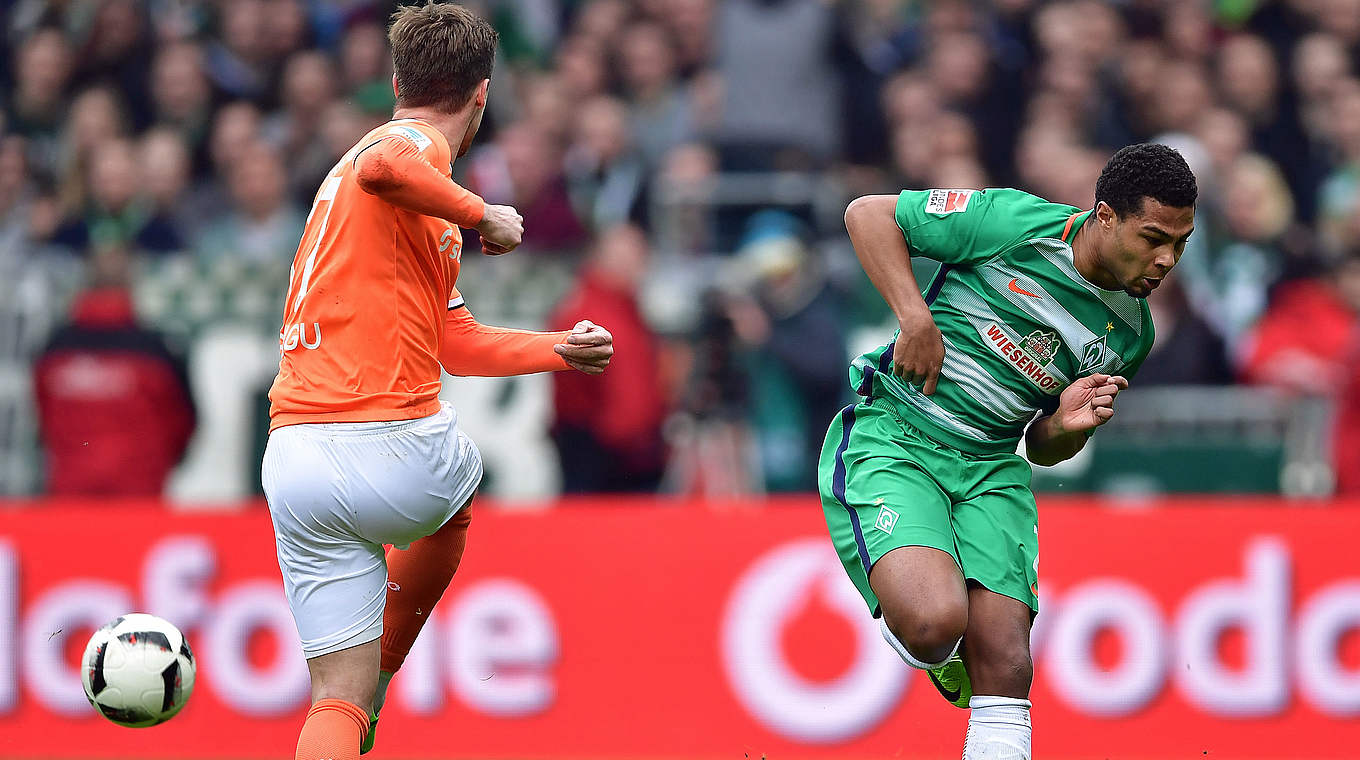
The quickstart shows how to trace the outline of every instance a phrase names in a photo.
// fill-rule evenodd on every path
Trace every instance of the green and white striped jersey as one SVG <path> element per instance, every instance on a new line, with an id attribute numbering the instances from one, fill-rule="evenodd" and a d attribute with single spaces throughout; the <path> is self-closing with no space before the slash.
<path id="1" fill-rule="evenodd" d="M 907 421 L 941 442 L 972 453 L 1013 452 L 1035 413 L 1055 411 L 1060 392 L 1076 378 L 1099 372 L 1132 377 L 1154 344 L 1153 328 L 1147 304 L 1120 291 L 1104 290 L 1087 281 L 1075 268 L 1070 242 L 1090 213 L 1012 189 L 976 190 L 902 191 L 896 205 L 896 219 L 912 254 L 940 261 L 943 266 L 924 289 L 924 297 L 943 336 L 946 354 L 935 393 L 929 397 L 891 373 L 893 341 L 855 359 L 850 371 L 851 383 L 859 395 L 892 398 Z"/>

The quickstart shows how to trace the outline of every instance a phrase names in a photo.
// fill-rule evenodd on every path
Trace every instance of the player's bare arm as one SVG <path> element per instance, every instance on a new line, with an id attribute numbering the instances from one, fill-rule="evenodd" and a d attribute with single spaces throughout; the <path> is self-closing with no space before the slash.
<path id="1" fill-rule="evenodd" d="M 921 385 L 923 394 L 934 394 L 944 357 L 943 339 L 923 298 L 911 269 L 909 249 L 895 218 L 897 197 L 889 194 L 859 197 L 849 205 L 845 213 L 845 224 L 854 248 L 864 270 L 897 318 L 900 332 L 893 349 L 892 372 L 909 383 Z"/>
<path id="2" fill-rule="evenodd" d="M 1128 380 L 1118 375 L 1095 374 L 1077 379 L 1061 393 L 1058 408 L 1054 413 L 1040 418 L 1030 425 L 1026 433 L 1026 450 L 1028 459 L 1034 464 L 1049 466 L 1069 459 L 1082 449 L 1089 437 L 1089 432 L 1109 421 L 1114 416 L 1114 403 L 1118 393 L 1128 388 Z"/>

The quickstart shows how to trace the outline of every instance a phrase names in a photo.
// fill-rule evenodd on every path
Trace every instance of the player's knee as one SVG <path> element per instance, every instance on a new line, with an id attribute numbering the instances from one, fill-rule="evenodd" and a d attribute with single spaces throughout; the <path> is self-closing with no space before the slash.
<path id="1" fill-rule="evenodd" d="M 963 605 L 931 604 L 917 605 L 915 609 L 894 611 L 884 608 L 883 615 L 888 628 L 912 654 L 923 661 L 937 662 L 949 656 L 965 631 L 967 623 L 967 607 Z"/>

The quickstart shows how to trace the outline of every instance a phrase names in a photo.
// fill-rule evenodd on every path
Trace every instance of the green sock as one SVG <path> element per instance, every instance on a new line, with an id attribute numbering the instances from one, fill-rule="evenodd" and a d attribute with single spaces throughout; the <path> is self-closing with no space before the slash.
<path id="1" fill-rule="evenodd" d="M 392 678 L 395 673 L 380 670 L 379 675 L 377 688 L 374 699 L 373 707 L 373 711 L 375 715 L 379 713 L 385 703 L 388 687 Z"/>

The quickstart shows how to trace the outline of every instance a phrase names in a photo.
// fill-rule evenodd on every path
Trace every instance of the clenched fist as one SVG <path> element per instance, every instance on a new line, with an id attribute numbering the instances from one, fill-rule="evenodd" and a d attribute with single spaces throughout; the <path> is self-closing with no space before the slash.
<path id="1" fill-rule="evenodd" d="M 612 335 L 608 330 L 587 320 L 582 320 L 576 324 L 564 343 L 555 345 L 554 350 L 573 368 L 587 374 L 597 375 L 603 373 L 610 361 L 614 352 Z"/>
<path id="2" fill-rule="evenodd" d="M 1076 380 L 1061 393 L 1058 408 L 1052 416 L 1059 433 L 1085 432 L 1102 425 L 1113 417 L 1115 398 L 1119 392 L 1129 387 L 1128 380 L 1121 376 L 1102 374 L 1094 374 Z"/>
<path id="3" fill-rule="evenodd" d="M 481 237 L 483 250 L 487 255 L 497 255 L 507 253 L 515 248 L 522 242 L 523 232 L 523 218 L 513 206 L 487 204 L 481 222 L 475 227 Z"/>

